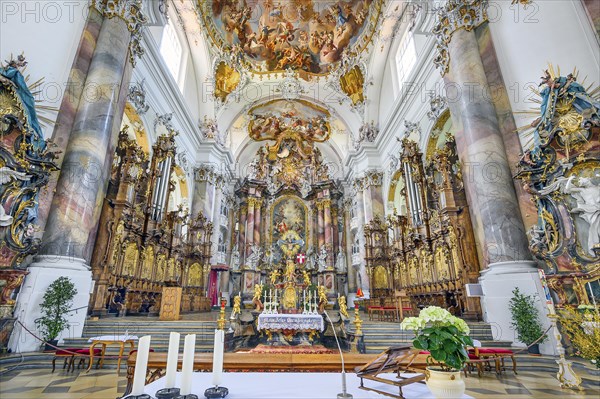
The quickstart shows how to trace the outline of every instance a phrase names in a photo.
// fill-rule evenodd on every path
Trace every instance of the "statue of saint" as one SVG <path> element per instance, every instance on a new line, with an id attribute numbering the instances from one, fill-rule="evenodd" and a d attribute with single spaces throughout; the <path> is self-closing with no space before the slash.
<path id="1" fill-rule="evenodd" d="M 335 268 L 338 273 L 344 273 L 346 270 L 346 258 L 343 252 L 340 247 L 337 255 Z"/>
<path id="2" fill-rule="evenodd" d="M 325 246 L 323 244 L 320 251 L 317 259 L 318 269 L 319 272 L 325 271 L 327 267 L 326 261 L 327 259 L 327 251 Z"/>
<path id="3" fill-rule="evenodd" d="M 238 271 L 240 267 L 240 255 L 237 243 L 232 252 L 231 262 L 232 264 L 232 270 L 234 271 Z"/>

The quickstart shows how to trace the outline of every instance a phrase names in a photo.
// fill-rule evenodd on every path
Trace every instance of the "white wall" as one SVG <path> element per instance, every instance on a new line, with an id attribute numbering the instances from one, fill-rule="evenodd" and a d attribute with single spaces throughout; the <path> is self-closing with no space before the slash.
<path id="1" fill-rule="evenodd" d="M 554 0 L 552 1 L 536 1 L 525 9 L 521 6 L 513 6 L 507 1 L 493 2 L 489 12 L 490 20 L 490 28 L 503 76 L 509 95 L 513 112 L 523 111 L 540 105 L 530 102 L 530 98 L 540 98 L 531 94 L 530 86 L 538 87 L 543 72 L 551 62 L 555 69 L 559 66 L 564 77 L 576 67 L 580 71 L 579 76 L 580 83 L 587 75 L 586 86 L 591 83 L 600 84 L 600 46 L 580 0 Z M 518 126 L 528 124 L 534 119 L 530 116 L 514 114 Z"/>
<path id="2" fill-rule="evenodd" d="M 11 54 L 15 57 L 23 52 L 29 64 L 24 75 L 30 74 L 29 83 L 32 83 L 44 77 L 44 83 L 41 93 L 36 97 L 43 101 L 39 104 L 54 107 L 60 107 L 70 71 L 88 13 L 88 0 L 54 1 L 37 0 L 33 1 L 12 1 L 0 0 L 0 61 L 9 60 Z M 40 112 L 41 115 L 55 121 L 57 116 L 57 112 Z M 46 137 L 50 137 L 54 127 L 42 125 Z"/>

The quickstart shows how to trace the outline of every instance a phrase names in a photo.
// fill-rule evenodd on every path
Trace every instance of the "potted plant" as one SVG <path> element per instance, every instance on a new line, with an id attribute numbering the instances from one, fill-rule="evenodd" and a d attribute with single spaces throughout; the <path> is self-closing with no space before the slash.
<path id="1" fill-rule="evenodd" d="M 461 398 L 465 390 L 465 384 L 461 377 L 461 372 L 468 359 L 467 347 L 474 345 L 469 335 L 470 331 L 466 322 L 461 319 L 450 314 L 447 310 L 435 306 L 431 306 L 421 310 L 418 317 L 405 318 L 401 324 L 401 328 L 415 331 L 414 347 L 429 353 L 427 360 L 426 384 L 436 398 Z"/>
<path id="2" fill-rule="evenodd" d="M 43 297 L 43 301 L 40 305 L 42 316 L 35 320 L 36 325 L 41 334 L 44 341 L 56 346 L 58 336 L 62 331 L 70 326 L 66 317 L 72 305 L 73 299 L 77 293 L 77 289 L 68 277 L 60 277 L 50 284 Z M 46 345 L 46 350 L 53 350 L 52 346 Z"/>
<path id="3" fill-rule="evenodd" d="M 513 295 L 509 303 L 509 307 L 513 321 L 510 323 L 517 333 L 518 340 L 528 346 L 528 353 L 539 355 L 539 344 L 544 342 L 547 338 L 542 327 L 539 317 L 539 313 L 536 307 L 533 296 L 522 294 L 517 287 L 512 291 Z"/>

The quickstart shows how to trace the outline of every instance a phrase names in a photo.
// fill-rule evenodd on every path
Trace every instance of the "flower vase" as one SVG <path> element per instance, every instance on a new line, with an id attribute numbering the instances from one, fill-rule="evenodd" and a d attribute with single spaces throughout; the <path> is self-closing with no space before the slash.
<path id="1" fill-rule="evenodd" d="M 444 398 L 453 399 L 460 398 L 464 395 L 465 389 L 465 384 L 461 376 L 461 371 L 443 371 L 439 369 L 430 368 L 428 367 L 426 371 L 426 384 L 436 399 L 437 398 Z"/>

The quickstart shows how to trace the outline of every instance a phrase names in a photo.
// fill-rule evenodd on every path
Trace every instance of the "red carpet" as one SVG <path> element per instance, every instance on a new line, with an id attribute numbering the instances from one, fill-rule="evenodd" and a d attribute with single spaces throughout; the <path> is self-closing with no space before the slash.
<path id="1" fill-rule="evenodd" d="M 249 353 L 260 353 L 279 354 L 277 353 L 286 354 L 292 353 L 295 354 L 331 354 L 336 353 L 332 350 L 328 349 L 321 345 L 303 346 L 272 346 L 261 344 L 260 343 L 257 347 L 250 350 Z"/>

